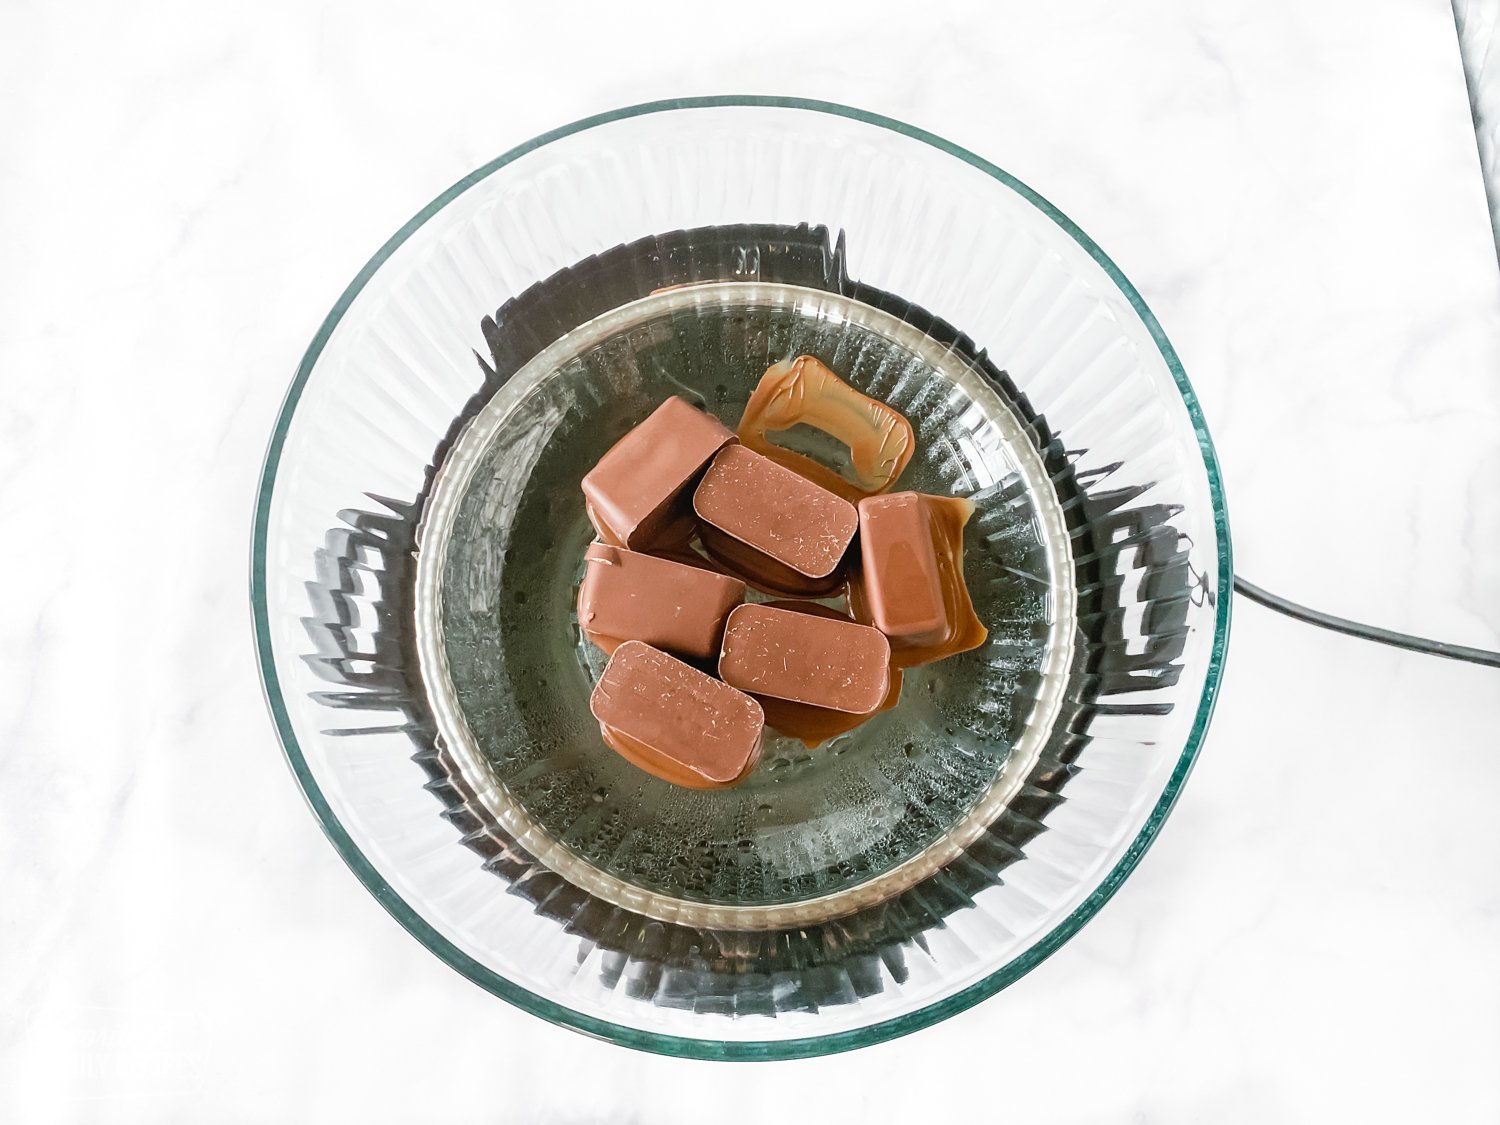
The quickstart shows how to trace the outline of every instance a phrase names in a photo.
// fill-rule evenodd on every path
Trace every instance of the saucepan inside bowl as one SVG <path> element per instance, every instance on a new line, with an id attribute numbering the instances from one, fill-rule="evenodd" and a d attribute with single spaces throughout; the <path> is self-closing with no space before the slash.
<path id="1" fill-rule="evenodd" d="M 1229 538 L 1216 462 L 1190 386 L 1158 325 L 1112 262 L 1050 204 L 994 166 L 920 131 L 836 106 L 767 99 L 711 99 L 640 107 L 572 126 L 505 155 L 435 200 L 380 251 L 334 308 L 299 370 L 271 443 L 256 515 L 252 592 L 265 690 L 290 762 L 326 832 L 357 874 L 419 940 L 477 983 L 547 1018 L 633 1046 L 701 1057 L 771 1058 L 847 1049 L 921 1027 L 998 990 L 1047 956 L 1099 908 L 1135 864 L 1174 802 L 1206 731 L 1228 637 Z M 898 706 L 816 748 L 772 735 L 754 774 L 730 790 L 687 790 L 654 778 L 605 748 L 587 703 L 604 658 L 581 634 L 574 608 L 590 529 L 578 483 L 605 450 L 674 393 L 734 424 L 768 365 L 809 354 L 910 419 L 918 440 L 900 487 L 972 500 L 963 564 L 987 643 L 956 658 L 909 671 Z M 811 432 L 781 439 L 817 458 L 837 457 Z"/>

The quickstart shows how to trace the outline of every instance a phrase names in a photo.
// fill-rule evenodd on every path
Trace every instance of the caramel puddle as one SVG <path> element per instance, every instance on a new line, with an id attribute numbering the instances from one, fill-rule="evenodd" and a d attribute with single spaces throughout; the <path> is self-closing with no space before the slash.
<path id="1" fill-rule="evenodd" d="M 600 729 L 602 739 L 607 746 L 635 766 L 665 781 L 685 788 L 702 789 L 723 789 L 739 784 L 753 771 L 760 758 L 759 747 L 746 761 L 738 774 L 727 779 L 711 777 L 690 768 L 686 765 L 614 727 L 601 722 Z"/>

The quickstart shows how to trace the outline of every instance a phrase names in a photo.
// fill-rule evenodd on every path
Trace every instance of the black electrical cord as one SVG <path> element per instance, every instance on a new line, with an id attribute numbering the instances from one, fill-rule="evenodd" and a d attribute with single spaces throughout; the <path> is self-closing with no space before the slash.
<path id="1" fill-rule="evenodd" d="M 1491 651 L 1421 638 L 1351 621 L 1302 606 L 1275 595 L 1235 575 L 1234 588 L 1236 592 L 1261 605 L 1297 620 L 1355 637 L 1417 652 L 1493 667 L 1500 668 L 1500 652 Z"/>

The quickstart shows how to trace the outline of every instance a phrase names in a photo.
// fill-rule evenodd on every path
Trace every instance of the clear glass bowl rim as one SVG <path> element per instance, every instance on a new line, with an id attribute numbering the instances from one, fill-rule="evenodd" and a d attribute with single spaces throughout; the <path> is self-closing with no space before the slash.
<path id="1" fill-rule="evenodd" d="M 584 118 L 528 140 L 464 176 L 415 214 L 374 254 L 344 290 L 314 336 L 289 387 L 268 444 L 255 503 L 251 557 L 251 597 L 256 654 L 265 698 L 290 768 L 321 827 L 339 854 L 375 898 L 405 929 L 445 963 L 487 991 L 549 1021 L 622 1046 L 678 1057 L 717 1060 L 778 1060 L 838 1053 L 896 1038 L 948 1018 L 997 993 L 1040 964 L 1078 932 L 1116 892 L 1154 840 L 1178 798 L 1204 741 L 1216 701 L 1228 642 L 1232 597 L 1232 554 L 1223 483 L 1218 459 L 1195 393 L 1172 345 L 1140 294 L 1103 250 L 1061 211 L 1029 186 L 993 163 L 930 132 L 886 116 L 831 102 L 782 96 L 724 95 L 661 100 L 630 106 Z M 1189 415 L 1207 473 L 1219 549 L 1215 633 L 1203 689 L 1189 737 L 1163 791 L 1137 836 L 1093 893 L 1022 954 L 971 986 L 913 1012 L 864 1027 L 826 1035 L 781 1040 L 729 1041 L 658 1034 L 588 1016 L 529 991 L 468 956 L 435 929 L 385 881 L 338 820 L 311 773 L 292 726 L 272 654 L 266 568 L 271 502 L 286 436 L 307 381 L 335 327 L 376 271 L 413 233 L 460 194 L 518 158 L 562 138 L 632 117 L 683 110 L 723 108 L 778 108 L 823 113 L 886 129 L 933 147 L 989 175 L 1033 205 L 1074 240 L 1103 269 L 1146 326 L 1174 380 Z"/>

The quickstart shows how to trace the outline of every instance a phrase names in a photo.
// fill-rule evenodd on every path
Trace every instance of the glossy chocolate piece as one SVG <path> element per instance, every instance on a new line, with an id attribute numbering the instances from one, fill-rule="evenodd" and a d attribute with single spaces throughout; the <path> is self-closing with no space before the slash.
<path id="1" fill-rule="evenodd" d="M 769 367 L 748 402 L 736 432 L 744 446 L 770 458 L 849 501 L 883 492 L 893 485 L 914 454 L 915 442 L 912 427 L 904 416 L 886 404 L 857 391 L 816 358 L 804 355 Z M 855 478 L 852 482 L 840 473 L 805 456 L 772 443 L 767 434 L 787 430 L 799 424 L 809 425 L 847 445 Z"/>
<path id="2" fill-rule="evenodd" d="M 596 542 L 585 551 L 586 571 L 580 587 L 577 610 L 580 626 L 591 641 L 609 654 L 625 641 L 637 640 L 681 657 L 704 660 L 716 657 L 728 613 L 743 601 L 746 590 L 744 582 L 709 570 Z"/>
<path id="3" fill-rule="evenodd" d="M 861 568 L 850 586 L 850 601 L 856 620 L 872 624 L 889 638 L 894 666 L 904 668 L 928 663 L 980 646 L 988 633 L 975 615 L 963 575 L 963 529 L 973 511 L 972 503 L 964 499 L 905 492 L 864 499 L 859 503 Z"/>
<path id="4" fill-rule="evenodd" d="M 772 697 L 861 716 L 869 716 L 880 708 L 890 693 L 890 647 L 885 637 L 876 629 L 850 621 L 764 605 L 748 604 L 736 608 L 729 616 L 718 666 L 723 682 L 755 695 Z"/>
<path id="5" fill-rule="evenodd" d="M 606 744 L 638 767 L 672 784 L 699 789 L 723 788 L 739 782 L 753 770 L 761 753 L 764 721 L 761 707 L 754 699 L 664 652 L 638 641 L 626 641 L 616 648 L 592 694 L 590 704 Z"/>
<path id="6" fill-rule="evenodd" d="M 857 728 L 875 715 L 891 709 L 899 701 L 903 677 L 901 671 L 892 669 L 890 676 L 890 686 L 884 701 L 873 713 L 855 714 L 763 695 L 753 696 L 762 706 L 767 726 L 786 736 L 800 739 L 810 750 L 836 736 Z M 835 609 L 815 602 L 801 601 L 782 601 L 763 604 L 780 609 L 849 622 L 849 617 Z"/>
<path id="7" fill-rule="evenodd" d="M 692 530 L 689 496 L 701 472 L 719 450 L 735 440 L 733 433 L 714 417 L 699 410 L 680 397 L 672 396 L 612 447 L 582 480 L 589 518 L 603 541 L 639 551 L 663 544 L 686 542 Z"/>
<path id="8" fill-rule="evenodd" d="M 726 447 L 717 455 L 694 493 L 693 505 L 705 549 L 732 572 L 768 591 L 798 595 L 829 593 L 843 583 L 842 563 L 859 524 L 855 506 L 773 461 L 740 445 Z"/>

